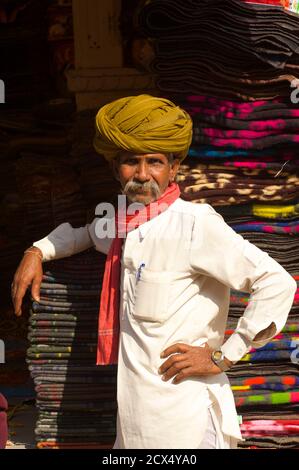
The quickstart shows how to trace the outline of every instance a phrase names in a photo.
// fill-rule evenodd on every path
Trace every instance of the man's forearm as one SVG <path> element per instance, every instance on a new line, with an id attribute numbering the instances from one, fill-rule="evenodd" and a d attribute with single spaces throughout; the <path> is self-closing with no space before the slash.
<path id="1" fill-rule="evenodd" d="M 37 248 L 42 252 L 43 261 L 47 261 L 67 257 L 85 250 L 93 246 L 93 242 L 89 234 L 88 225 L 78 228 L 74 228 L 68 223 L 64 223 L 60 225 L 48 235 L 42 239 L 33 243 L 33 247 Z"/>

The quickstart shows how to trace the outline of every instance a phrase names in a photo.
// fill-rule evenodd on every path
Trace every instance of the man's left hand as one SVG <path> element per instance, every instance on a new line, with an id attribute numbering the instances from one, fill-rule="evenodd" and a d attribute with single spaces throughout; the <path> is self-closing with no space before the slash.
<path id="1" fill-rule="evenodd" d="M 206 342 L 203 347 L 192 346 L 182 343 L 178 343 L 171 346 L 163 351 L 160 357 L 163 358 L 170 356 L 159 368 L 159 372 L 162 376 L 162 380 L 167 381 L 173 377 L 174 377 L 172 383 L 177 384 L 186 378 L 219 374 L 223 371 L 212 361 L 211 356 L 212 350 Z"/>

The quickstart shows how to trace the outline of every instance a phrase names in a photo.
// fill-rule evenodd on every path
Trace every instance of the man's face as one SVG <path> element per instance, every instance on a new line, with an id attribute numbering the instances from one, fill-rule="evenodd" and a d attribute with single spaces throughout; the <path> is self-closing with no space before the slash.
<path id="1" fill-rule="evenodd" d="M 168 186 L 174 179 L 179 167 L 179 160 L 169 160 L 166 154 L 159 153 L 135 154 L 128 152 L 121 152 L 113 163 L 115 175 L 120 182 L 123 192 L 127 197 L 130 202 L 137 202 L 146 205 L 158 199 L 165 191 Z"/>

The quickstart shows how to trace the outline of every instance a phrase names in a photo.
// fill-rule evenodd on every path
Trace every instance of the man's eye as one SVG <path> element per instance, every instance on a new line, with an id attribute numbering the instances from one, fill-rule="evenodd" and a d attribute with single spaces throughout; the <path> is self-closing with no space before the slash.
<path id="1" fill-rule="evenodd" d="M 157 159 L 151 159 L 150 162 L 150 164 L 162 164 L 161 160 Z"/>
<path id="2" fill-rule="evenodd" d="M 123 163 L 130 165 L 135 165 L 136 164 L 136 160 L 132 159 L 128 159 Z"/>

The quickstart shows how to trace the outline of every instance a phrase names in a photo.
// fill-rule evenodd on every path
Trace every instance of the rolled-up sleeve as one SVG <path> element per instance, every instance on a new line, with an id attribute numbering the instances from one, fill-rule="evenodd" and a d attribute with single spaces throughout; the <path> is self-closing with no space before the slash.
<path id="1" fill-rule="evenodd" d="M 37 247 L 42 251 L 43 257 L 43 261 L 47 261 L 68 257 L 92 247 L 101 252 L 107 254 L 111 245 L 112 239 L 110 238 L 99 237 L 97 234 L 96 226 L 99 219 L 95 218 L 91 224 L 87 224 L 83 227 L 75 228 L 69 223 L 64 223 L 60 225 L 44 238 L 32 244 Z"/>
<path id="2" fill-rule="evenodd" d="M 239 320 L 234 332 L 223 345 L 222 349 L 226 357 L 233 362 L 238 362 L 251 347 L 257 348 L 263 346 L 284 327 L 293 302 L 297 286 L 295 281 L 285 269 L 265 252 L 246 240 L 225 223 L 224 219 L 210 206 L 206 204 L 206 210 L 195 217 L 190 252 L 190 263 L 193 269 L 203 274 L 214 278 L 233 289 L 250 293 L 249 301 L 243 315 Z"/>

